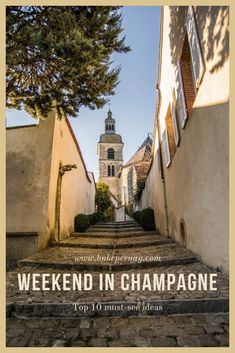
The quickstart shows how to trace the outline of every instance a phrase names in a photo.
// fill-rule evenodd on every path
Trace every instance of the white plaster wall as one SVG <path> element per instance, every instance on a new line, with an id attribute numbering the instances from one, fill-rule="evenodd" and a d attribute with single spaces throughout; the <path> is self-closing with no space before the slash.
<path id="1" fill-rule="evenodd" d="M 50 238 L 53 239 L 53 231 L 55 220 L 55 212 L 57 181 L 59 167 L 59 163 L 66 164 L 77 164 L 77 168 L 64 174 L 62 181 L 61 206 L 61 220 L 60 224 L 61 230 L 61 237 L 68 235 L 73 230 L 74 224 L 74 218 L 76 214 L 81 213 L 89 214 L 95 212 L 95 183 L 92 175 L 87 173 L 79 147 L 72 136 L 73 134 L 66 120 L 59 121 L 55 119 L 54 113 L 50 113 L 47 119 L 38 125 L 31 127 L 11 128 L 7 130 L 7 187 L 7 232 L 36 232 L 39 234 L 37 248 L 42 249 L 47 245 Z"/>
<path id="2" fill-rule="evenodd" d="M 6 228 L 7 232 L 39 232 L 39 244 L 46 244 L 48 239 L 47 236 L 47 228 L 46 224 L 47 218 L 48 198 L 50 174 L 52 139 L 53 138 L 54 120 L 48 119 L 35 126 L 11 128 L 7 129 L 6 136 L 6 165 L 7 169 L 6 182 Z"/>
<path id="3" fill-rule="evenodd" d="M 95 184 L 93 179 L 89 178 L 82 160 L 79 148 L 72 137 L 68 121 L 64 120 L 55 120 L 55 124 L 52 154 L 52 161 L 50 175 L 50 187 L 48 213 L 47 226 L 52 238 L 55 219 L 55 206 L 57 182 L 60 161 L 62 165 L 71 164 L 76 164 L 77 168 L 65 173 L 62 179 L 61 206 L 60 219 L 60 229 L 61 227 L 60 237 L 62 238 L 69 235 L 74 229 L 74 217 L 80 213 L 89 214 L 95 212 Z"/>
<path id="4" fill-rule="evenodd" d="M 226 28 L 228 19 L 224 14 L 224 10 L 219 7 L 214 7 L 208 11 L 208 17 L 205 7 L 202 12 L 199 6 L 196 10 L 200 40 L 203 51 L 206 70 L 194 104 L 193 116 L 188 120 L 184 131 L 179 123 L 180 143 L 175 156 L 169 168 L 165 168 L 165 161 L 163 160 L 165 177 L 170 236 L 181 242 L 180 223 L 182 218 L 186 224 L 187 247 L 201 257 L 202 261 L 212 266 L 228 271 L 229 195 L 229 108 L 228 104 L 229 94 L 229 62 L 227 52 Z M 162 61 L 160 86 L 162 98 L 159 116 L 161 134 L 165 127 L 165 118 L 171 95 L 171 90 L 174 85 L 175 69 L 175 60 L 180 53 L 182 46 L 182 37 L 184 18 L 184 13 L 179 14 L 178 21 L 172 21 L 169 7 L 165 6 L 164 11 L 163 37 L 162 44 Z M 157 226 L 162 234 L 166 234 L 163 191 L 157 157 L 158 145 L 157 134 L 155 130 L 155 157 L 152 169 L 156 171 L 154 179 L 151 172 L 148 179 L 154 193 L 154 207 Z M 208 47 L 211 51 L 209 56 L 206 51 Z M 217 40 L 211 41 L 217 33 Z M 170 29 L 174 36 L 170 38 Z"/>
<path id="5" fill-rule="evenodd" d="M 128 166 L 125 166 L 122 170 L 120 178 L 121 200 L 122 205 L 127 204 L 128 202 L 128 174 L 130 170 L 132 167 L 132 165 Z"/>

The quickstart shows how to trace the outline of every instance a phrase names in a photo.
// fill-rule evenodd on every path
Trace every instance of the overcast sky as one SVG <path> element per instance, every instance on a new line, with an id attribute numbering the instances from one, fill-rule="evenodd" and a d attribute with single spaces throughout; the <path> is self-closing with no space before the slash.
<path id="1" fill-rule="evenodd" d="M 158 55 L 160 20 L 160 7 L 145 7 L 125 7 L 122 9 L 123 15 L 123 26 L 126 37 L 126 43 L 132 48 L 131 52 L 124 54 L 115 54 L 113 57 L 117 66 L 121 66 L 120 83 L 116 89 L 116 95 L 111 97 L 111 110 L 116 121 L 116 132 L 122 135 L 124 146 L 124 164 L 132 156 L 145 139 L 148 133 L 153 131 L 154 114 L 156 98 L 157 65 Z M 104 109 L 92 111 L 86 108 L 81 109 L 78 117 L 69 119 L 81 148 L 88 171 L 93 171 L 97 181 L 98 177 L 98 168 L 97 143 L 99 139 L 99 135 L 104 132 L 104 119 L 106 118 L 109 107 L 105 105 Z M 36 123 L 24 111 L 9 110 L 7 113 L 7 126 L 12 126 Z"/>

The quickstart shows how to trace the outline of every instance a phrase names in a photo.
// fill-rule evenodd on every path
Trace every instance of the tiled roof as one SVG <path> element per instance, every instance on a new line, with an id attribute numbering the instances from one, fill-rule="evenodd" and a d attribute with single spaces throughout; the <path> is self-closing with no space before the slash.
<path id="1" fill-rule="evenodd" d="M 143 162 L 140 164 L 134 165 L 134 169 L 136 170 L 137 178 L 140 179 L 145 179 L 147 176 L 150 168 L 151 162 L 149 161 L 147 162 Z"/>

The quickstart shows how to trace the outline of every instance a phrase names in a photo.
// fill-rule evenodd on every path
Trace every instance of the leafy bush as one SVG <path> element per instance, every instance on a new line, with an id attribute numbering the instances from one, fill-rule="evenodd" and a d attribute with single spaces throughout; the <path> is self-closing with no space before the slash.
<path id="1" fill-rule="evenodd" d="M 90 224 L 90 225 L 94 225 L 98 222 L 102 222 L 106 220 L 105 212 L 100 212 L 98 211 L 92 214 L 89 214 L 88 216 Z"/>
<path id="2" fill-rule="evenodd" d="M 97 222 L 105 222 L 106 221 L 106 217 L 104 213 L 105 212 L 98 212 L 100 211 L 96 212 Z"/>
<path id="3" fill-rule="evenodd" d="M 140 217 L 141 211 L 135 211 L 133 215 L 133 217 L 136 222 L 140 224 Z"/>
<path id="4" fill-rule="evenodd" d="M 102 213 L 109 208 L 112 204 L 110 194 L 109 187 L 107 184 L 100 182 L 99 181 L 96 185 L 96 193 L 95 200 L 98 212 L 100 212 Z"/>
<path id="5" fill-rule="evenodd" d="M 155 224 L 154 213 L 153 209 L 149 208 L 146 208 L 140 212 L 139 221 L 140 219 L 140 224 L 144 229 L 148 231 L 155 230 Z"/>
<path id="6" fill-rule="evenodd" d="M 85 232 L 85 230 L 89 227 L 90 223 L 89 224 L 89 219 L 88 215 L 83 214 L 79 214 L 75 217 L 74 224 L 75 232 Z"/>
<path id="7" fill-rule="evenodd" d="M 89 224 L 91 225 L 95 225 L 97 222 L 97 218 L 95 214 L 95 213 L 91 214 L 88 214 Z"/>

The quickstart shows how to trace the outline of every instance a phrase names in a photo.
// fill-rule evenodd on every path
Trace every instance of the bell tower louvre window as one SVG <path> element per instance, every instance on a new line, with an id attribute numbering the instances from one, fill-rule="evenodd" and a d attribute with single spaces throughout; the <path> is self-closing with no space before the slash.
<path id="1" fill-rule="evenodd" d="M 115 169 L 114 165 L 108 165 L 108 176 L 115 176 Z"/>
<path id="2" fill-rule="evenodd" d="M 107 151 L 107 158 L 109 159 L 113 159 L 111 160 L 115 159 L 115 153 L 113 148 L 109 148 Z"/>

